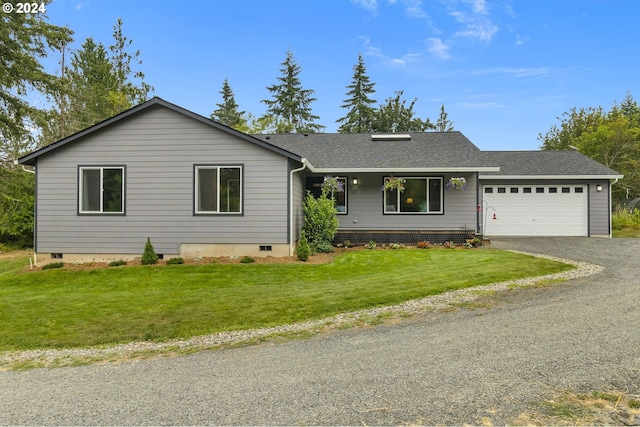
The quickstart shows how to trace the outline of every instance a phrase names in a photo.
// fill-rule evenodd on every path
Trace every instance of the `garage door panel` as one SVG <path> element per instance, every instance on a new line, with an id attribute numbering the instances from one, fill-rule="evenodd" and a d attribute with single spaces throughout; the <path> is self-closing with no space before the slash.
<path id="1" fill-rule="evenodd" d="M 556 186 L 509 186 L 487 185 L 483 187 L 483 198 L 486 215 L 485 222 L 485 235 L 490 236 L 586 236 L 588 224 L 587 213 L 587 194 L 585 186 L 560 187 Z"/>

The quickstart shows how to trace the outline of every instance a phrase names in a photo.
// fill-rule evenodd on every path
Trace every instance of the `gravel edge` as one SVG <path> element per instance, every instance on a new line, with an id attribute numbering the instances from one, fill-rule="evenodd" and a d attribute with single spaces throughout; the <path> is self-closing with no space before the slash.
<path id="1" fill-rule="evenodd" d="M 446 309 L 455 304 L 472 302 L 485 292 L 497 292 L 515 288 L 535 285 L 546 281 L 569 280 L 590 276 L 602 272 L 604 267 L 590 263 L 512 250 L 511 252 L 562 262 L 577 267 L 570 271 L 467 288 L 421 299 L 408 301 L 395 305 L 345 313 L 317 320 L 266 328 L 227 332 L 222 332 L 210 335 L 193 337 L 187 340 L 180 340 L 161 342 L 134 342 L 112 346 L 68 349 L 52 349 L 0 352 L 0 370 L 11 370 L 17 365 L 44 367 L 65 366 L 90 361 L 120 360 L 135 357 L 142 354 L 159 354 L 178 351 L 197 351 L 241 344 L 273 336 L 293 333 L 314 332 L 328 328 L 333 329 L 346 325 L 384 315 L 408 316 L 422 313 L 426 311 Z"/>

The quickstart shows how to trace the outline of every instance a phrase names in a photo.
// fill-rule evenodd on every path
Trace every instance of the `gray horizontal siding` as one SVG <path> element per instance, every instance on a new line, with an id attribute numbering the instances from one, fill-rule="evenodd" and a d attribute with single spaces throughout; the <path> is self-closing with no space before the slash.
<path id="1" fill-rule="evenodd" d="M 37 236 L 37 252 L 98 253 L 142 253 L 147 236 L 151 238 L 157 253 L 176 253 L 179 243 L 237 243 L 274 244 L 287 242 L 288 181 L 287 158 L 165 108 L 158 107 L 149 109 L 78 141 L 69 144 L 38 159 Z M 243 216 L 193 216 L 193 168 L 194 164 L 243 164 Z M 77 215 L 78 165 L 126 165 L 126 216 L 89 215 Z"/>
<path id="2" fill-rule="evenodd" d="M 344 230 L 400 230 L 404 229 L 415 230 L 461 230 L 465 229 L 476 230 L 477 222 L 476 174 L 455 174 L 456 177 L 466 177 L 467 183 L 464 191 L 450 191 L 444 190 L 444 214 L 384 214 L 382 185 L 384 177 L 390 174 L 368 173 L 356 175 L 360 183 L 355 187 L 350 181 L 355 175 L 348 177 L 348 214 L 339 216 L 339 229 Z M 446 174 L 442 175 L 423 175 L 426 176 L 443 177 L 443 187 L 453 175 Z M 412 178 L 423 174 L 411 174 Z M 399 173 L 394 176 L 403 176 Z"/>

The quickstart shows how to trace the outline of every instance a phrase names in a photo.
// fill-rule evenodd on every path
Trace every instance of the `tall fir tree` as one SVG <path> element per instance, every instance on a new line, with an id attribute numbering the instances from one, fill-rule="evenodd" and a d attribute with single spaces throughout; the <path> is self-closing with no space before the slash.
<path id="1" fill-rule="evenodd" d="M 239 107 L 235 100 L 234 94 L 226 78 L 223 83 L 222 90 L 219 92 L 222 96 L 222 103 L 215 104 L 219 107 L 210 114 L 211 119 L 225 125 L 241 131 L 246 131 L 248 128 L 247 120 L 245 111 L 239 111 Z"/>
<path id="2" fill-rule="evenodd" d="M 450 132 L 454 131 L 453 125 L 452 121 L 448 119 L 448 115 L 445 109 L 444 104 L 441 104 L 440 115 L 436 122 L 435 129 L 440 132 Z"/>
<path id="3" fill-rule="evenodd" d="M 276 79 L 280 82 L 267 87 L 268 91 L 273 94 L 272 99 L 266 99 L 261 101 L 268 106 L 266 113 L 260 120 L 273 122 L 273 130 L 277 133 L 311 133 L 321 131 L 325 127 L 314 122 L 320 117 L 313 114 L 311 108 L 311 103 L 317 100 L 313 97 L 314 91 L 309 89 L 303 89 L 299 76 L 301 69 L 295 60 L 292 50 L 288 50 L 286 60 L 280 65 L 284 66 L 280 70 L 282 75 Z"/>
<path id="4" fill-rule="evenodd" d="M 155 89 L 144 81 L 145 75 L 141 70 L 134 71 L 131 64 L 141 65 L 142 63 L 140 50 L 130 53 L 127 49 L 132 45 L 133 41 L 125 36 L 122 29 L 123 25 L 122 19 L 118 18 L 113 30 L 113 44 L 108 47 L 112 53 L 111 58 L 117 82 L 117 94 L 122 98 L 120 102 L 127 108 L 146 101 L 149 95 Z"/>
<path id="5" fill-rule="evenodd" d="M 0 14 L 0 243 L 23 245 L 30 245 L 33 241 L 34 174 L 25 173 L 21 168 L 14 165 L 13 161 L 30 150 L 36 148 L 37 141 L 32 130 L 42 122 L 43 112 L 28 101 L 28 95 L 34 91 L 50 98 L 60 90 L 61 84 L 60 77 L 47 72 L 41 62 L 52 53 L 62 51 L 63 47 L 72 41 L 73 32 L 68 28 L 56 26 L 49 23 L 43 9 L 39 9 L 37 13 L 24 14 L 15 12 Z M 45 0 L 39 3 L 41 8 L 45 9 L 49 1 Z"/>
<path id="6" fill-rule="evenodd" d="M 122 20 L 118 19 L 114 27 L 113 44 L 107 48 L 101 43 L 96 43 L 92 38 L 88 38 L 77 51 L 72 53 L 69 67 L 63 62 L 61 70 L 62 76 L 60 90 L 54 98 L 56 105 L 42 116 L 42 125 L 41 144 L 48 144 L 120 113 L 139 103 L 146 101 L 153 87 L 144 82 L 144 73 L 132 70 L 132 62 L 141 65 L 140 52 L 130 53 L 127 49 L 132 45 L 133 41 L 124 36 L 122 30 Z"/>
<path id="7" fill-rule="evenodd" d="M 353 67 L 354 72 L 351 84 L 346 87 L 350 90 L 347 93 L 348 99 L 346 99 L 341 107 L 348 109 L 347 115 L 337 120 L 337 123 L 342 123 L 338 130 L 341 133 L 363 133 L 373 131 L 373 124 L 375 116 L 375 107 L 372 105 L 378 101 L 369 97 L 375 93 L 374 84 L 370 82 L 362 55 L 360 54 L 358 58 L 358 63 Z"/>

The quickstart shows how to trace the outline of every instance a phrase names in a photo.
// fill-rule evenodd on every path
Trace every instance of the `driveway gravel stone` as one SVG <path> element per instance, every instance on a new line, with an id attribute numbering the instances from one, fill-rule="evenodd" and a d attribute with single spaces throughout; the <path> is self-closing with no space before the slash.
<path id="1" fill-rule="evenodd" d="M 89 424 L 98 425 L 177 425 L 284 425 L 425 424 L 429 425 L 502 424 L 512 423 L 518 415 L 536 410 L 536 402 L 560 390 L 618 390 L 640 395 L 640 239 L 531 238 L 493 240 L 492 247 L 544 254 L 584 262 L 593 274 L 542 287 L 528 287 L 501 292 L 486 304 L 470 309 L 421 311 L 410 318 L 374 327 L 331 331 L 309 339 L 203 352 L 187 356 L 58 369 L 37 369 L 21 372 L 0 372 L 0 424 L 41 425 Z"/>

